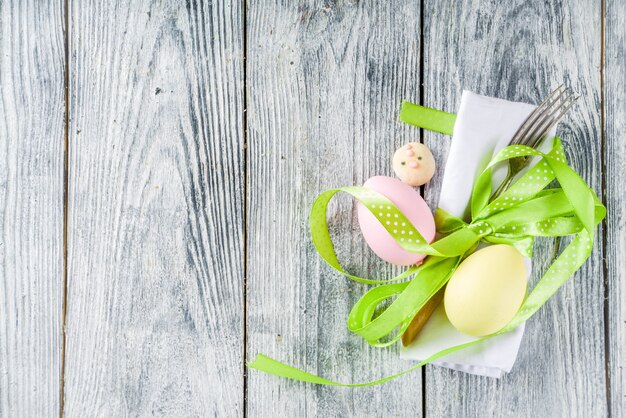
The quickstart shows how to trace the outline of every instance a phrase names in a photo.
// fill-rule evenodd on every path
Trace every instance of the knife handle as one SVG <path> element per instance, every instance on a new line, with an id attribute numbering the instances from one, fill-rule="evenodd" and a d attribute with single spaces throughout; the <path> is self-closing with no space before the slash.
<path id="1" fill-rule="evenodd" d="M 410 324 L 402 336 L 402 344 L 406 347 L 411 344 L 422 329 L 435 310 L 439 305 L 443 299 L 445 287 L 443 287 L 434 295 L 426 303 L 415 316 Z"/>

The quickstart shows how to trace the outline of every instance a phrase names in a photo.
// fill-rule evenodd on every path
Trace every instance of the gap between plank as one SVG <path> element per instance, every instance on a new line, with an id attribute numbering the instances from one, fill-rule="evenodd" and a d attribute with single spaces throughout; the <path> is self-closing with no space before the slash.
<path id="1" fill-rule="evenodd" d="M 425 107 L 424 90 L 424 20 L 424 9 L 425 0 L 420 0 L 420 12 L 419 23 L 420 27 L 419 52 L 419 104 Z M 421 367 L 422 395 L 422 418 L 426 418 L 426 367 Z M 420 142 L 424 144 L 424 129 L 420 127 Z M 425 195 L 425 187 L 423 184 L 420 188 L 420 193 L 422 197 Z"/>
<path id="2" fill-rule="evenodd" d="M 607 223 L 605 218 L 602 230 L 602 241 L 601 245 L 602 251 L 603 283 L 603 308 L 604 330 L 605 383 L 606 391 L 607 413 L 609 418 L 612 416 L 610 364 L 610 355 L 609 304 L 609 292 L 607 255 Z M 605 55 L 605 26 L 606 0 L 602 0 L 601 5 L 600 28 L 600 115 L 601 128 L 600 130 L 601 142 L 601 148 L 600 152 L 601 164 L 600 168 L 601 172 L 601 190 L 602 202 L 607 205 L 606 186 L 605 156 L 606 146 L 606 137 L 605 132 L 606 128 L 605 113 L 605 81 L 604 77 Z"/>
<path id="3" fill-rule="evenodd" d="M 247 111 L 248 99 L 247 70 L 247 57 L 248 53 L 247 44 L 247 0 L 242 0 L 242 20 L 242 39 L 243 61 L 243 93 L 242 101 L 243 107 L 242 116 L 243 144 L 243 164 L 244 168 L 243 193 L 243 229 L 242 233 L 243 245 L 243 346 L 243 355 L 242 359 L 243 375 L 243 400 L 242 413 L 244 418 L 247 417 L 247 402 L 248 376 L 246 364 L 247 348 L 247 275 L 248 270 L 247 251 L 247 232 L 248 210 L 248 132 Z"/>
<path id="4" fill-rule="evenodd" d="M 67 306 L 68 284 L 68 270 L 67 266 L 68 262 L 67 252 L 68 242 L 68 191 L 69 169 L 69 9 L 69 0 L 63 0 L 64 16 L 64 98 L 65 104 L 64 125 L 64 145 L 63 206 L 63 285 L 62 308 L 62 333 L 61 356 L 61 366 L 59 396 L 59 416 L 64 417 L 65 356 L 66 352 L 66 320 Z"/>

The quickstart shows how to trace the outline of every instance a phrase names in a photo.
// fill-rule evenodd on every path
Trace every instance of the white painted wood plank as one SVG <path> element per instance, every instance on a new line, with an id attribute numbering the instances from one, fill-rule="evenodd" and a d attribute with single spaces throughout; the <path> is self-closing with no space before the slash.
<path id="1" fill-rule="evenodd" d="M 33 1 L 13 2 L 0 2 L 0 417 L 56 416 L 59 412 L 62 347 L 63 261 L 64 131 L 65 114 L 64 97 L 64 61 L 63 8 L 61 2 L 46 3 Z"/>
<path id="2" fill-rule="evenodd" d="M 601 189 L 600 51 L 601 29 L 600 4 L 585 1 L 559 2 L 503 2 L 497 1 L 443 2 L 425 0 L 424 68 L 425 104 L 453 112 L 458 105 L 462 89 L 513 100 L 537 103 L 563 80 L 582 95 L 577 106 L 558 131 L 564 138 L 572 164 L 598 193 Z M 472 417 L 477 416 L 551 416 L 585 417 L 606 415 L 603 296 L 602 233 L 600 229 L 593 255 L 581 270 L 528 323 L 517 362 L 511 373 L 501 380 L 472 376 L 431 366 L 426 371 L 426 416 Z M 532 282 L 545 270 L 552 248 L 551 242 L 543 241 L 535 248 L 536 261 Z M 445 161 L 449 140 L 443 136 L 428 134 L 427 141 L 440 162 Z M 440 184 L 436 180 L 426 190 L 432 201 L 436 200 Z"/>
<path id="3" fill-rule="evenodd" d="M 608 374 L 610 385 L 610 412 L 613 417 L 626 417 L 626 237 L 626 197 L 624 189 L 626 181 L 626 28 L 623 24 L 626 20 L 626 3 L 618 0 L 610 0 L 606 2 L 605 25 L 605 55 L 604 78 L 605 114 L 605 142 L 604 151 L 605 173 L 605 200 L 608 211 L 606 223 L 606 281 L 608 285 L 608 315 L 606 324 L 608 332 Z"/>
<path id="4" fill-rule="evenodd" d="M 369 381 L 404 369 L 411 364 L 398 359 L 397 349 L 372 349 L 347 330 L 348 311 L 368 287 L 354 284 L 325 265 L 312 247 L 308 226 L 308 214 L 316 195 L 329 188 L 362 183 L 372 175 L 393 175 L 390 161 L 395 148 L 418 137 L 411 128 L 396 121 L 401 100 L 419 90 L 419 2 L 333 2 L 309 1 L 299 5 L 280 2 L 251 1 L 248 6 L 248 179 L 248 323 L 247 351 L 249 359 L 260 352 L 326 377 L 344 381 Z M 419 416 L 422 408 L 420 371 L 381 386 L 355 390 L 314 386 L 275 377 L 252 370 L 248 372 L 248 411 L 250 416 L 267 416 L 275 411 L 288 416 Z M 392 272 L 368 250 L 358 230 L 354 203 L 339 197 L 329 213 L 331 227 L 338 239 L 336 249 L 349 271 L 379 277 Z"/>
<path id="5" fill-rule="evenodd" d="M 243 408 L 243 109 L 242 12 L 239 1 L 207 2 L 70 2 L 70 120 L 68 285 L 65 411 L 67 417 L 98 416 L 241 416 Z"/>

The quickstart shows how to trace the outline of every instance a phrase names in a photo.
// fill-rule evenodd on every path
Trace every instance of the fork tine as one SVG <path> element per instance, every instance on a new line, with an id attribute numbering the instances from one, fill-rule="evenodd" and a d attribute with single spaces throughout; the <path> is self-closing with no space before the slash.
<path id="1" fill-rule="evenodd" d="M 556 116 L 554 121 L 553 122 L 547 129 L 548 130 L 552 128 L 552 127 L 557 122 L 570 110 L 580 97 L 581 96 L 577 96 L 572 99 L 572 100 L 568 106 L 564 108 L 560 114 Z"/>
<path id="2" fill-rule="evenodd" d="M 517 131 L 509 143 L 513 144 L 517 144 L 519 140 L 528 130 L 532 126 L 543 111 L 545 107 L 556 94 L 563 88 L 563 83 L 555 89 L 555 90 L 551 92 L 549 96 L 534 109 L 524 121 Z"/>
<path id="3" fill-rule="evenodd" d="M 540 122 L 529 134 L 526 141 L 527 145 L 534 148 L 545 136 L 549 131 L 567 112 L 574 105 L 578 98 L 574 92 L 570 92 L 566 97 L 562 99 L 558 106 L 552 110 L 542 118 Z"/>
<path id="4" fill-rule="evenodd" d="M 579 98 L 579 96 L 571 97 L 569 103 L 565 104 L 561 107 L 561 112 L 557 115 L 551 118 L 549 124 L 543 128 L 539 135 L 537 135 L 532 144 L 531 147 L 535 147 L 548 133 L 559 121 L 574 105 Z"/>
<path id="5" fill-rule="evenodd" d="M 538 124 L 540 124 L 545 116 L 554 106 L 558 106 L 564 94 L 568 93 L 569 89 L 567 88 L 562 89 L 562 84 L 547 99 L 542 102 L 538 108 L 539 109 L 530 125 L 526 126 L 524 130 L 520 130 L 519 134 L 515 140 L 515 143 L 524 145 L 528 142 L 530 134 L 536 130 Z"/>
<path id="6" fill-rule="evenodd" d="M 561 89 L 565 86 L 561 83 L 555 90 L 554 89 L 546 99 L 538 105 L 524 121 L 511 140 L 509 144 L 519 144 L 518 140 L 519 141 L 528 131 L 535 123 L 545 109 L 550 103 L 554 96 L 561 92 Z"/>
<path id="7" fill-rule="evenodd" d="M 574 93 L 568 88 L 566 88 L 557 95 L 551 102 L 547 108 L 544 108 L 536 118 L 532 126 L 526 129 L 524 135 L 520 137 L 516 140 L 517 144 L 535 146 L 544 135 L 563 115 L 556 116 L 562 109 L 566 107 L 569 109 L 572 106 L 568 106 L 574 97 Z"/>
<path id="8" fill-rule="evenodd" d="M 559 120 L 565 115 L 578 99 L 574 92 L 569 88 L 563 89 L 563 85 L 561 85 L 551 93 L 526 119 L 515 134 L 510 144 L 522 144 L 535 148 L 538 144 Z M 516 175 L 530 163 L 532 157 L 516 157 L 508 160 L 508 169 L 507 176 L 497 189 L 488 200 L 492 201 L 499 197 L 510 185 Z"/>

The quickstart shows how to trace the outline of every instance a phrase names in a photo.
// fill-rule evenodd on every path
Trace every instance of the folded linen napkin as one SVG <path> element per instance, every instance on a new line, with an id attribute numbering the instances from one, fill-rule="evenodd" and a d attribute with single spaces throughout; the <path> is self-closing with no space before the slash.
<path id="1" fill-rule="evenodd" d="M 440 208 L 452 214 L 468 220 L 469 214 L 469 203 L 474 182 L 477 176 L 492 157 L 502 148 L 508 145 L 514 134 L 535 107 L 528 104 L 487 97 L 464 91 L 456 120 L 448 159 L 445 168 L 439 204 Z M 499 378 L 506 372 L 510 371 L 516 359 L 524 330 L 524 324 L 517 329 L 453 353 L 431 364 L 475 374 Z M 401 358 L 416 360 L 422 360 L 443 349 L 478 339 L 461 333 L 448 322 L 442 302 L 412 344 L 401 351 Z M 506 175 L 506 167 L 499 167 L 493 171 L 493 189 L 497 188 Z M 531 266 L 530 259 L 525 259 L 528 275 L 530 278 Z M 548 136 L 554 137 L 555 127 Z"/>

